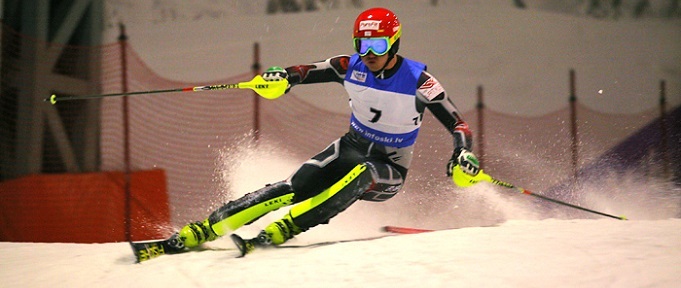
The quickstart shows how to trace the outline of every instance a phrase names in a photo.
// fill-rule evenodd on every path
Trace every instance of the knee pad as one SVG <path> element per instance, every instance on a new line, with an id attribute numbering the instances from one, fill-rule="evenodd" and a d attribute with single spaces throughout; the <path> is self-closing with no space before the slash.
<path id="1" fill-rule="evenodd" d="M 380 202 L 390 199 L 400 191 L 403 185 L 403 178 L 401 174 L 397 169 L 390 165 L 385 163 L 379 163 L 365 162 L 364 164 L 369 172 L 370 172 L 374 183 L 371 187 L 360 196 L 360 200 Z"/>

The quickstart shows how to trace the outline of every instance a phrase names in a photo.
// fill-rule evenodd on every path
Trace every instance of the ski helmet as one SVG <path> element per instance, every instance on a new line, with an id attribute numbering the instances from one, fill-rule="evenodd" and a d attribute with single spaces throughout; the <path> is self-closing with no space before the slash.
<path id="1" fill-rule="evenodd" d="M 359 14 L 354 23 L 353 36 L 353 41 L 356 51 L 361 55 L 365 55 L 371 50 L 378 55 L 383 55 L 387 53 L 391 56 L 395 55 L 399 48 L 399 40 L 402 32 L 400 23 L 396 15 L 388 9 L 378 7 L 376 8 L 371 8 Z M 362 47 L 362 39 L 373 39 L 380 38 L 386 39 L 386 51 L 376 51 L 378 48 L 367 46 Z"/>

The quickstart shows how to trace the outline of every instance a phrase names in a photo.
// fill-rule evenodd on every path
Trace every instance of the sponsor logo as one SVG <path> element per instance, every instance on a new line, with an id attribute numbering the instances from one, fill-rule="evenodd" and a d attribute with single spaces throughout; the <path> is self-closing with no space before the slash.
<path id="1" fill-rule="evenodd" d="M 359 31 L 363 31 L 368 30 L 378 31 L 380 26 L 381 21 L 379 20 L 364 20 L 359 22 Z"/>
<path id="2" fill-rule="evenodd" d="M 388 154 L 388 157 L 394 162 L 399 162 L 402 158 L 402 156 L 397 154 L 397 152 L 392 152 Z"/>
<path id="3" fill-rule="evenodd" d="M 148 246 L 144 248 L 147 248 L 143 250 L 139 250 L 139 258 L 140 262 L 143 261 L 151 259 L 159 256 L 165 254 L 165 252 L 163 246 L 158 244 Z"/>
<path id="4" fill-rule="evenodd" d="M 354 80 L 360 82 L 365 82 L 367 77 L 367 73 L 359 71 L 353 71 L 351 75 L 351 80 Z"/>
<path id="5" fill-rule="evenodd" d="M 418 91 L 426 98 L 430 101 L 434 99 L 439 95 L 444 92 L 444 88 L 442 87 L 440 83 L 433 78 L 430 78 L 424 83 L 419 87 Z"/>
<path id="6" fill-rule="evenodd" d="M 283 203 L 282 199 L 277 198 L 266 202 L 264 205 L 266 207 L 271 206 L 276 204 L 280 204 Z"/>

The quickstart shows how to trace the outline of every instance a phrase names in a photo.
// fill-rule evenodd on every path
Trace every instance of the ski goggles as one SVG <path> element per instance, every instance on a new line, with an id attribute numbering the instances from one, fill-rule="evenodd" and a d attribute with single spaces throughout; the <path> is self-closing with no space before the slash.
<path id="1" fill-rule="evenodd" d="M 390 42 L 389 37 L 379 37 L 377 38 L 354 38 L 354 46 L 356 50 L 360 56 L 366 56 L 370 52 L 378 56 L 385 55 L 390 50 L 391 46 Z"/>

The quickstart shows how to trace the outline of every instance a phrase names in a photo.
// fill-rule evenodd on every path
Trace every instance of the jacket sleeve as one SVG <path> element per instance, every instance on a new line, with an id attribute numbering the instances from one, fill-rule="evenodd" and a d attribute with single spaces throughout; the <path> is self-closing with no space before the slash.
<path id="1" fill-rule="evenodd" d="M 339 55 L 320 61 L 309 64 L 292 66 L 286 68 L 290 85 L 318 83 L 331 82 L 343 83 L 344 78 L 348 68 L 349 56 L 345 55 Z"/>
<path id="2" fill-rule="evenodd" d="M 419 77 L 417 92 L 417 101 L 428 108 L 453 136 L 454 148 L 465 148 L 471 151 L 473 144 L 472 134 L 467 124 L 464 120 L 461 113 L 448 96 L 445 90 L 436 78 L 424 70 Z"/>

